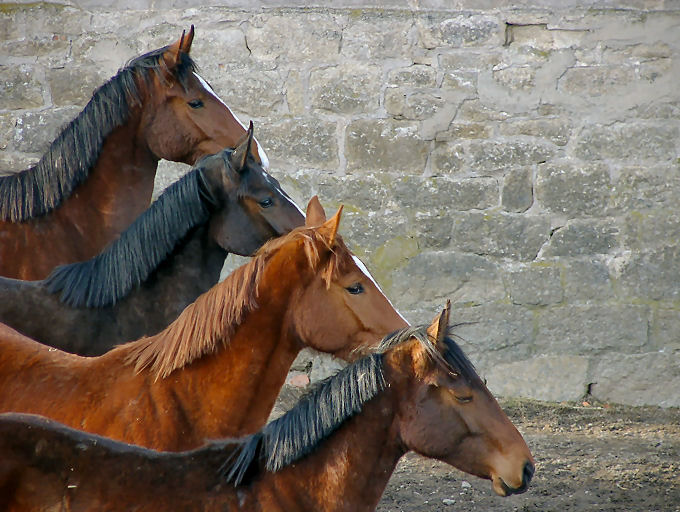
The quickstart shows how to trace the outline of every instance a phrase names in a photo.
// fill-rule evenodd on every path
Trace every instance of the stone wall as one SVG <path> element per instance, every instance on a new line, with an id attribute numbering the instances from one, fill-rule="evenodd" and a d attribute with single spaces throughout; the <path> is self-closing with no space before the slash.
<path id="1" fill-rule="evenodd" d="M 576 400 L 588 394 L 602 401 L 680 406 L 680 60 L 680 4 L 660 1 L 597 2 L 499 2 L 391 0 L 374 9 L 349 0 L 310 8 L 302 2 L 219 2 L 94 0 L 89 2 L 2 4 L 0 11 L 0 169 L 18 171 L 38 158 L 61 126 L 80 110 L 94 90 L 130 57 L 172 42 L 193 22 L 197 32 L 191 53 L 214 88 L 243 120 L 254 119 L 258 137 L 268 151 L 274 173 L 301 204 L 317 193 L 329 211 L 344 203 L 342 232 L 356 253 L 363 258 L 398 308 L 414 323 L 428 322 L 448 297 L 453 301 L 461 342 L 495 393 L 551 400 Z M 186 168 L 163 164 L 159 189 Z"/>

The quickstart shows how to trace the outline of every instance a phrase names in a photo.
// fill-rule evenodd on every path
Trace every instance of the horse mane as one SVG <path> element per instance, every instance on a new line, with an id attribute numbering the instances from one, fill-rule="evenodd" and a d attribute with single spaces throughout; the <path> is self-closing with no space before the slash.
<path id="1" fill-rule="evenodd" d="M 474 368 L 455 341 L 448 335 L 445 340 L 446 348 L 443 357 L 428 338 L 426 325 L 403 328 L 385 337 L 375 353 L 361 359 L 313 387 L 298 403 L 295 407 L 279 418 L 269 423 L 259 432 L 225 445 L 230 455 L 219 470 L 228 482 L 238 486 L 261 470 L 260 465 L 264 460 L 264 471 L 275 472 L 313 452 L 319 443 L 328 437 L 346 421 L 362 411 L 363 405 L 387 387 L 383 371 L 383 354 L 388 349 L 406 342 L 412 338 L 417 339 L 430 357 L 471 381 L 480 381 Z"/>
<path id="2" fill-rule="evenodd" d="M 208 354 L 214 353 L 221 346 L 226 346 L 236 328 L 244 319 L 247 314 L 257 308 L 258 289 L 267 261 L 283 246 L 297 240 L 301 241 L 306 258 L 311 268 L 315 271 L 320 263 L 318 244 L 328 245 L 327 239 L 314 228 L 300 227 L 263 245 L 249 262 L 236 269 L 222 282 L 214 286 L 186 308 L 175 321 L 158 334 L 118 346 L 113 350 L 123 350 L 128 352 L 125 359 L 127 364 L 134 365 L 136 373 L 148 369 L 158 378 L 164 378 L 173 372 Z M 351 254 L 338 235 L 329 258 L 319 271 L 328 284 Z"/>
<path id="3" fill-rule="evenodd" d="M 191 229 L 206 222 L 209 218 L 209 210 L 206 203 L 214 203 L 208 187 L 204 186 L 201 168 L 196 166 L 193 170 L 174 183 L 113 242 L 102 252 L 90 260 L 58 266 L 44 281 L 44 286 L 51 294 L 60 292 L 60 300 L 72 307 L 88 307 L 99 308 L 113 305 L 146 279 L 168 256 Z"/>
<path id="4" fill-rule="evenodd" d="M 143 79 L 147 87 L 150 82 L 150 71 L 162 78 L 162 70 L 169 71 L 162 56 L 168 46 L 134 58 L 113 77 L 95 91 L 84 109 L 64 127 L 37 164 L 24 171 L 5 177 L 0 177 L 0 221 L 22 222 L 45 214 L 58 207 L 65 198 L 71 195 L 74 189 L 85 180 L 98 159 L 105 140 L 115 129 L 128 121 L 132 107 L 142 103 L 142 93 L 137 78 Z M 182 52 L 178 64 L 171 72 L 185 89 L 188 75 L 196 69 L 196 65 L 188 54 Z"/>

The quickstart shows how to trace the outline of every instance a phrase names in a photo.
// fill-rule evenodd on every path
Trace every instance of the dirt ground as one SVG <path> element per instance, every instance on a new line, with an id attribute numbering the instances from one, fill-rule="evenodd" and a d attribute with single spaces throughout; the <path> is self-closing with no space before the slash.
<path id="1" fill-rule="evenodd" d="M 680 409 L 670 409 L 611 406 L 607 404 L 553 404 L 524 400 L 500 400 L 501 405 L 527 441 L 536 460 L 536 473 L 526 493 L 505 498 L 493 494 L 490 482 L 467 475 L 444 464 L 409 454 L 400 461 L 377 510 L 381 512 L 470 511 L 531 511 L 550 512 L 589 511 L 645 512 L 658 511 L 680 512 Z"/>

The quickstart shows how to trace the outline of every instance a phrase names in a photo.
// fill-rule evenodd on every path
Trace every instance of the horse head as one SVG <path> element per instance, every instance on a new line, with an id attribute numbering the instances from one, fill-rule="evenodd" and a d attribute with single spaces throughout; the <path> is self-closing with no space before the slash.
<path id="1" fill-rule="evenodd" d="M 212 238 L 227 251 L 244 256 L 252 255 L 268 240 L 288 232 L 304 224 L 304 214 L 280 186 L 279 182 L 265 171 L 257 154 L 253 134 L 253 125 L 251 121 L 248 131 L 234 150 L 227 149 L 203 159 L 197 164 L 201 171 L 202 183 L 216 212 L 212 214 L 209 228 Z M 250 225 L 249 229 L 242 228 Z"/>
<path id="2" fill-rule="evenodd" d="M 196 65 L 190 57 L 191 46 L 194 38 L 193 24 L 188 33 L 183 32 L 181 37 L 175 43 L 158 50 L 159 62 L 155 73 L 146 78 L 147 99 L 142 106 L 142 127 L 148 147 L 157 158 L 183 162 L 192 165 L 203 156 L 216 153 L 226 147 L 235 148 L 246 132 L 246 128 L 239 122 L 225 103 L 199 74 Z M 254 154 L 266 170 L 269 164 L 265 153 L 255 140 Z"/>
<path id="3" fill-rule="evenodd" d="M 534 474 L 534 460 L 523 438 L 502 410 L 457 344 L 448 337 L 448 319 L 450 309 L 448 305 L 427 330 L 427 339 L 406 343 L 387 353 L 392 362 L 389 366 L 396 369 L 397 378 L 390 378 L 391 385 L 401 387 L 397 395 L 403 398 L 398 405 L 398 428 L 402 442 L 410 449 L 422 455 L 443 461 L 463 471 L 492 481 L 494 491 L 501 496 L 524 492 Z"/>

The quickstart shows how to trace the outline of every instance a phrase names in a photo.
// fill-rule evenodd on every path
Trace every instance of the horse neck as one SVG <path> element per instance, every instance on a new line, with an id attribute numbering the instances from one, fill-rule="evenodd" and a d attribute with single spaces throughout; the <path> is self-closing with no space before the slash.
<path id="1" fill-rule="evenodd" d="M 114 129 L 104 142 L 95 166 L 91 169 L 86 180 L 78 186 L 74 193 L 63 201 L 57 212 L 79 227 L 80 231 L 99 241 L 100 248 L 128 227 L 149 205 L 153 189 L 158 159 L 149 149 L 140 134 L 140 114 L 138 108 L 134 108 L 127 123 Z"/>
<path id="2" fill-rule="evenodd" d="M 395 401 L 389 386 L 365 405 L 360 413 L 347 421 L 328 438 L 322 441 L 310 455 L 274 473 L 264 473 L 260 480 L 250 487 L 257 489 L 257 499 L 262 510 L 345 512 L 374 511 L 400 457 L 406 452 L 400 442 L 395 425 Z M 270 496 L 276 496 L 277 503 L 266 502 Z"/>
<path id="3" fill-rule="evenodd" d="M 211 238 L 207 224 L 192 229 L 178 244 L 173 251 L 143 282 L 116 304 L 119 315 L 126 315 L 126 309 L 131 317 L 137 317 L 142 311 L 146 323 L 144 332 L 139 333 L 134 339 L 143 335 L 151 335 L 157 333 L 174 321 L 185 308 L 218 282 L 227 252 Z"/>

